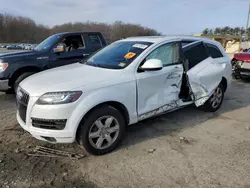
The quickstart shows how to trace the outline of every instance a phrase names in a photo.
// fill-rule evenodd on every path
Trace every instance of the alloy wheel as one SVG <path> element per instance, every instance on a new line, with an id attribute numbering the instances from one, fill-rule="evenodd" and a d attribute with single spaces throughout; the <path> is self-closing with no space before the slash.
<path id="1" fill-rule="evenodd" d="M 109 147 L 115 142 L 118 137 L 120 129 L 120 126 L 117 119 L 115 117 L 111 116 L 102 116 L 94 122 L 89 130 L 89 132 L 88 136 L 90 144 L 95 148 L 100 149 L 104 149 Z"/>
<path id="2" fill-rule="evenodd" d="M 223 92 L 221 88 L 222 87 L 218 87 L 218 89 L 217 87 L 213 94 L 210 101 L 213 108 L 217 108 L 221 103 L 223 94 Z"/>

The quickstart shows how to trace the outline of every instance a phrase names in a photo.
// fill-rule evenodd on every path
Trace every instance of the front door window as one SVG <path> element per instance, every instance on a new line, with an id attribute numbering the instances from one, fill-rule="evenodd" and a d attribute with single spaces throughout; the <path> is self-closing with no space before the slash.
<path id="1" fill-rule="evenodd" d="M 167 43 L 157 48 L 151 53 L 146 57 L 146 60 L 153 59 L 158 59 L 162 61 L 163 65 L 163 66 L 167 66 L 173 64 L 178 63 L 179 59 L 179 47 L 178 43 Z"/>
<path id="2" fill-rule="evenodd" d="M 64 44 L 66 48 L 65 53 L 74 51 L 81 50 L 85 48 L 85 44 L 83 40 L 82 41 L 82 36 L 80 35 L 70 35 L 72 36 L 67 36 L 63 38 L 62 39 L 60 43 L 63 43 Z"/>

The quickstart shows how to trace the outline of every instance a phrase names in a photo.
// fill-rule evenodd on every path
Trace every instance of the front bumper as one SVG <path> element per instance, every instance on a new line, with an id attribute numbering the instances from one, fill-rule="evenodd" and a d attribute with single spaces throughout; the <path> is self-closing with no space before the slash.
<path id="1" fill-rule="evenodd" d="M 236 68 L 235 69 L 233 72 L 234 76 L 239 77 L 250 77 L 250 69 Z"/>
<path id="2" fill-rule="evenodd" d="M 6 91 L 10 89 L 9 84 L 8 86 L 9 80 L 0 80 L 0 91 Z"/>
<path id="3" fill-rule="evenodd" d="M 21 117 L 18 110 L 17 111 L 17 120 L 21 127 L 28 132 L 37 139 L 40 140 L 55 143 L 72 143 L 75 141 L 75 137 L 76 131 L 78 125 L 75 119 L 71 118 L 71 115 L 74 110 L 75 106 L 75 104 L 56 105 L 36 105 L 36 101 L 38 100 L 38 97 L 30 97 L 29 100 L 26 112 L 26 114 L 25 123 L 24 121 Z M 67 119 L 67 122 L 64 129 L 62 130 L 54 130 L 43 128 L 38 128 L 33 126 L 32 123 L 32 118 L 51 119 Z"/>
<path id="4" fill-rule="evenodd" d="M 250 69 L 239 69 L 240 75 L 243 76 L 250 77 Z"/>
<path id="5" fill-rule="evenodd" d="M 24 130 L 28 132 L 34 137 L 39 140 L 45 141 L 53 143 L 72 143 L 76 140 L 75 139 L 69 132 L 61 131 L 54 131 L 50 130 L 38 129 L 35 128 L 30 126 L 23 122 L 19 115 L 18 111 L 17 113 L 17 120 L 20 125 Z M 50 141 L 47 139 L 45 138 L 52 138 L 56 140 L 54 141 Z"/>
<path id="6" fill-rule="evenodd" d="M 250 77 L 250 63 L 245 63 L 241 64 L 241 62 L 237 62 L 233 67 L 233 73 L 235 77 Z"/>

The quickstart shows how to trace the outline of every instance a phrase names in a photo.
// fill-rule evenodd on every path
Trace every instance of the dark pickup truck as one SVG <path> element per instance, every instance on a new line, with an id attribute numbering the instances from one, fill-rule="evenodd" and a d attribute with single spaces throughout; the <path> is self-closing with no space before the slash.
<path id="1" fill-rule="evenodd" d="M 98 50 L 102 48 L 107 45 L 106 41 L 100 32 L 75 32 L 73 33 L 61 33 L 53 35 L 49 37 L 42 42 L 33 50 L 24 52 L 8 53 L 0 56 L 0 91 L 13 91 L 15 92 L 20 82 L 29 76 L 35 73 L 45 70 L 61 66 L 70 64 L 75 63 L 84 59 Z"/>

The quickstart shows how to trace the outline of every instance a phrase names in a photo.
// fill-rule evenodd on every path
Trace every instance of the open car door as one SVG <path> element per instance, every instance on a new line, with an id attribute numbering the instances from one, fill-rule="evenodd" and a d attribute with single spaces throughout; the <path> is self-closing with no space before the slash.
<path id="1" fill-rule="evenodd" d="M 187 45 L 183 47 L 184 56 L 188 66 L 184 66 L 189 84 L 192 91 L 192 96 L 196 106 L 198 107 L 204 104 L 211 96 L 215 90 L 219 85 L 222 79 L 223 71 L 227 65 L 223 61 L 223 57 L 219 60 L 215 59 L 210 56 L 205 44 L 201 41 L 197 41 Z"/>

